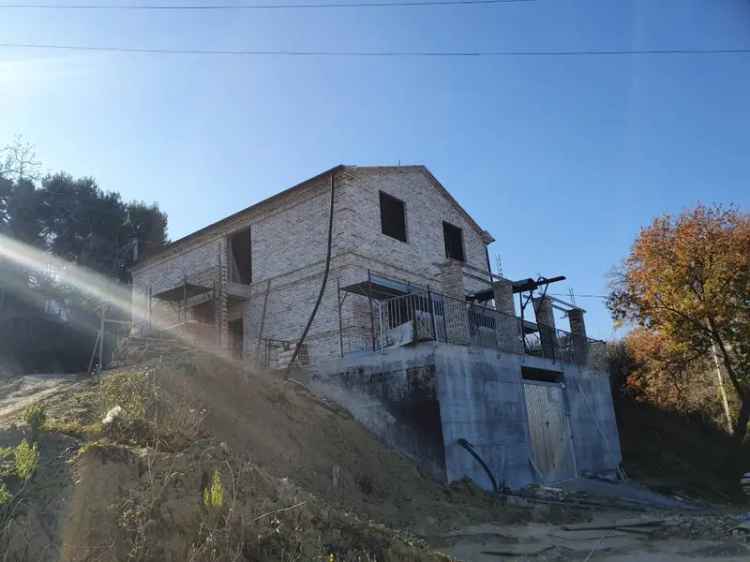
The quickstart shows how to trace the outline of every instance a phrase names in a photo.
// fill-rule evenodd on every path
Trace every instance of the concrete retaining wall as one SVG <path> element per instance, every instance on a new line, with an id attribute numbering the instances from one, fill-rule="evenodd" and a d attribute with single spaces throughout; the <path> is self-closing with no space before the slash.
<path id="1" fill-rule="evenodd" d="M 364 354 L 360 356 L 348 356 L 343 361 L 330 364 L 327 372 L 318 373 L 312 377 L 310 384 L 314 391 L 335 401 L 347 408 L 357 419 L 384 442 L 417 462 L 422 470 L 441 481 L 445 480 L 445 465 L 439 403 L 437 397 L 434 357 L 431 346 L 420 346 L 420 348 L 395 350 L 388 354 Z"/>
<path id="2" fill-rule="evenodd" d="M 560 372 L 570 425 L 578 475 L 615 471 L 622 459 L 607 374 L 543 358 L 447 344 L 422 343 L 418 345 L 382 352 L 348 356 L 343 359 L 322 365 L 313 382 L 313 389 L 344 405 L 360 421 L 388 444 L 422 463 L 440 480 L 453 481 L 468 477 L 484 488 L 492 489 L 491 481 L 483 468 L 458 442 L 461 438 L 469 441 L 489 467 L 498 483 L 516 489 L 543 479 L 530 464 L 531 449 L 522 370 L 524 366 Z"/>
<path id="3" fill-rule="evenodd" d="M 458 440 L 462 438 L 470 442 L 490 468 L 499 484 L 518 488 L 535 481 L 529 461 L 530 451 L 520 367 L 523 356 L 499 353 L 491 350 L 454 346 L 438 346 L 435 353 L 436 371 L 438 375 L 438 399 L 440 403 L 446 461 L 447 481 L 468 477 L 484 488 L 491 489 L 491 482 L 485 471 L 467 451 L 458 445 Z"/>
<path id="4" fill-rule="evenodd" d="M 571 367 L 565 370 L 566 389 L 574 446 L 579 474 L 607 472 L 618 466 L 622 459 L 619 436 L 615 416 L 609 380 L 607 374 Z"/>

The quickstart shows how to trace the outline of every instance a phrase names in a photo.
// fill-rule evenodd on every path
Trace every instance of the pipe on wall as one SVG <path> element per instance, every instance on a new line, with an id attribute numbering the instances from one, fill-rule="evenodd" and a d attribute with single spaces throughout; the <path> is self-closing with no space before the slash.
<path id="1" fill-rule="evenodd" d="M 297 357 L 312 324 L 323 297 L 329 275 L 332 249 L 332 238 L 334 214 L 334 172 L 331 172 L 330 179 L 330 206 L 328 232 L 327 249 L 324 273 L 320 290 L 311 314 L 301 336 L 296 345 L 291 359 L 287 367 L 287 373 L 291 369 Z"/>

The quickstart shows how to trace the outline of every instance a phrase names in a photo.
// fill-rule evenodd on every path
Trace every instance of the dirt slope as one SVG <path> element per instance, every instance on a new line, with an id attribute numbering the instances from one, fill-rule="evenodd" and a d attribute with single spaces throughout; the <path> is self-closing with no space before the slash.
<path id="1" fill-rule="evenodd" d="M 197 401 L 207 412 L 205 426 L 214 437 L 228 443 L 234 450 L 246 450 L 258 464 L 276 476 L 289 478 L 303 487 L 330 500 L 340 500 L 350 508 L 389 525 L 412 528 L 421 532 L 433 527 L 455 527 L 469 521 L 496 519 L 511 521 L 527 516 L 524 511 L 505 508 L 483 494 L 469 495 L 455 493 L 419 473 L 412 462 L 384 446 L 345 411 L 333 404 L 322 401 L 298 384 L 286 382 L 279 373 L 256 372 L 247 373 L 228 363 L 217 365 L 216 359 L 201 355 L 172 363 L 162 381 L 168 389 Z"/>
<path id="2" fill-rule="evenodd" d="M 285 380 L 279 373 L 247 372 L 241 366 L 203 353 L 184 352 L 113 370 L 100 381 L 82 381 L 45 395 L 49 388 L 38 388 L 50 420 L 39 440 L 40 465 L 9 532 L 0 530 L 0 546 L 9 562 L 40 560 L 123 562 L 213 561 L 434 562 L 447 559 L 440 552 L 465 560 L 634 560 L 741 559 L 748 552 L 741 538 L 729 539 L 733 519 L 725 515 L 687 519 L 690 532 L 682 532 L 683 523 L 669 524 L 666 537 L 627 535 L 572 537 L 560 528 L 565 523 L 623 518 L 634 514 L 592 512 L 569 506 L 503 502 L 465 483 L 444 487 L 418 472 L 414 464 L 381 444 L 345 411 L 310 394 L 303 386 Z M 9 446 L 30 435 L 27 428 L 10 426 L 20 412 L 0 420 L 0 446 Z M 217 473 L 222 484 L 221 501 L 214 505 L 205 498 Z M 103 415 L 116 404 L 124 411 L 111 425 L 102 426 Z M 510 552 L 499 558 L 486 552 Z M 20 484 L 11 482 L 14 494 Z"/>
<path id="3" fill-rule="evenodd" d="M 150 562 L 173 560 L 318 560 L 335 553 L 337 560 L 437 560 L 413 535 L 433 536 L 466 524 L 484 522 L 520 522 L 531 516 L 526 509 L 510 507 L 467 484 L 445 487 L 418 472 L 414 464 L 382 445 L 346 412 L 315 397 L 299 384 L 286 381 L 276 373 L 242 371 L 240 366 L 203 353 L 182 353 L 108 372 L 101 382 L 80 382 L 48 396 L 41 390 L 48 416 L 47 430 L 40 438 L 41 465 L 30 490 L 35 494 L 16 521 L 14 540 L 19 560 L 139 560 Z M 227 497 L 218 512 L 204 506 L 203 494 L 215 471 L 219 471 Z M 103 428 L 101 418 L 115 404 L 124 410 L 116 423 Z M 17 430 L 0 430 L 9 446 L 20 439 Z M 214 556 L 205 549 L 223 539 L 223 554 Z M 20 412 L 4 422 L 19 421 Z M 269 518 L 262 514 L 283 511 Z M 47 531 L 38 531 L 43 521 Z"/>

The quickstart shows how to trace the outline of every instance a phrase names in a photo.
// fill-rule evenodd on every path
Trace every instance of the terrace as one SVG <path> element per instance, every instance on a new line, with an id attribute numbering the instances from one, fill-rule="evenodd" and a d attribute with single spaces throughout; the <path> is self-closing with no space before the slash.
<path id="1" fill-rule="evenodd" d="M 349 296 L 367 299 L 370 312 L 369 322 L 346 326 L 341 321 L 340 332 L 341 354 L 375 352 L 426 341 L 496 349 L 504 352 L 537 356 L 568 363 L 601 367 L 606 357 L 606 343 L 586 336 L 583 320 L 583 309 L 546 295 L 546 286 L 541 295 L 533 293 L 538 283 L 529 291 L 529 279 L 519 283 L 501 280 L 496 283 L 506 288 L 522 288 L 501 296 L 497 291 L 482 303 L 476 295 L 460 299 L 425 288 L 368 273 L 368 281 L 339 289 L 339 304 Z M 533 303 L 534 321 L 506 312 L 513 309 L 513 294 L 519 294 L 522 314 L 526 304 Z M 553 309 L 560 311 L 570 320 L 571 331 L 555 328 Z"/>

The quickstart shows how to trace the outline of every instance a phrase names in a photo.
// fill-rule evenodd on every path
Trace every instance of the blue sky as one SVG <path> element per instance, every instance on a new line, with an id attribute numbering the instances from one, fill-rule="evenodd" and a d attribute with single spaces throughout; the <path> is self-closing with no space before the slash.
<path id="1" fill-rule="evenodd" d="M 65 52 L 1 48 L 0 53 L 0 143 L 20 133 L 34 145 L 46 169 L 94 176 L 103 188 L 121 191 L 125 198 L 157 202 L 169 215 L 171 238 L 177 238 L 336 164 L 424 163 L 497 240 L 490 253 L 501 256 L 506 277 L 565 274 L 568 278 L 556 291 L 603 295 L 609 269 L 624 257 L 640 228 L 661 212 L 676 213 L 700 201 L 734 203 L 746 210 L 750 207 L 750 162 L 747 139 L 750 128 L 750 54 L 597 57 L 423 58 L 222 57 Z M 746 0 L 538 0 L 514 4 L 458 7 L 186 12 L 61 11 L 0 9 L 0 41 L 183 49 L 396 50 L 525 50 L 727 48 L 750 48 L 750 3 Z M 608 314 L 599 299 L 582 299 L 591 336 L 606 338 L 613 334 Z"/>

